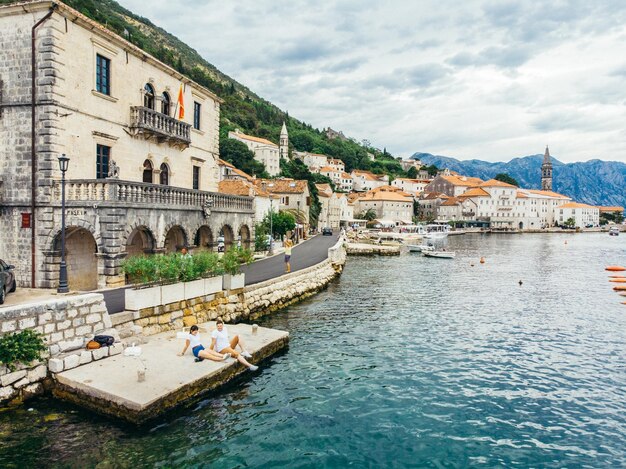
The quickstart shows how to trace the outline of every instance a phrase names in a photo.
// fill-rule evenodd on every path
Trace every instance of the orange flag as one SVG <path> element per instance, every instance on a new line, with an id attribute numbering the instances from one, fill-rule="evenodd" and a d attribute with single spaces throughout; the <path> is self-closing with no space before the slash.
<path id="1" fill-rule="evenodd" d="M 178 119 L 180 120 L 184 119 L 184 113 L 185 115 L 184 108 L 184 100 L 183 89 L 183 85 L 181 84 L 179 89 L 178 100 L 178 104 L 179 108 L 178 113 Z"/>

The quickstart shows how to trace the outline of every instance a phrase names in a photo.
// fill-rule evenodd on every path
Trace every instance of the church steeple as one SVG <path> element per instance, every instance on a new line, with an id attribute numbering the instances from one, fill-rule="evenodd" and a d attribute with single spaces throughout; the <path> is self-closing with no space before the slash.
<path id="1" fill-rule="evenodd" d="M 279 146 L 279 153 L 280 159 L 288 160 L 288 134 L 285 122 L 283 123 L 280 135 Z"/>
<path id="2" fill-rule="evenodd" d="M 551 159 L 548 146 L 546 146 L 543 162 L 541 168 L 541 186 L 542 190 L 551 191 L 552 189 L 552 179 L 553 181 L 552 172 L 552 166 Z"/>

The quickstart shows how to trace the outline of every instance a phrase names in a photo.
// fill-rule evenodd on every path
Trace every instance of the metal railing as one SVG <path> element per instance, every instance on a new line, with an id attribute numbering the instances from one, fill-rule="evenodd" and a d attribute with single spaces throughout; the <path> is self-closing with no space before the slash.
<path id="1" fill-rule="evenodd" d="M 187 145 L 191 143 L 190 133 L 191 125 L 146 107 L 140 106 L 131 106 L 130 130 L 136 133 L 147 133 L 151 136 L 153 136 L 160 140 Z"/>
<path id="2" fill-rule="evenodd" d="M 71 202 L 105 203 L 159 205 L 165 205 L 178 208 L 187 207 L 202 209 L 207 207 L 211 210 L 221 211 L 253 212 L 253 197 L 240 196 L 153 184 L 119 180 L 115 179 L 90 179 L 88 180 L 72 180 L 66 181 L 66 201 Z M 61 181 L 54 181 L 53 190 L 53 198 L 57 201 L 61 201 Z"/>

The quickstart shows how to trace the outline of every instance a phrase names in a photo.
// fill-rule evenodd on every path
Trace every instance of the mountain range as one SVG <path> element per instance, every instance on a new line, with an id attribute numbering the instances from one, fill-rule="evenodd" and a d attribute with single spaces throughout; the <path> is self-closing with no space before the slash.
<path id="1" fill-rule="evenodd" d="M 593 205 L 626 207 L 626 164 L 613 161 L 604 161 L 595 159 L 584 162 L 564 163 L 552 156 L 553 172 L 553 190 L 570 197 L 575 201 Z M 412 155 L 411 159 L 418 159 L 427 165 L 434 165 L 441 169 L 446 168 L 464 175 L 472 177 L 478 177 L 484 180 L 489 179 L 500 173 L 505 173 L 517 180 L 522 188 L 541 189 L 541 167 L 543 160 L 543 155 L 539 154 L 516 158 L 506 162 L 489 162 L 475 159 L 469 160 L 460 160 L 449 157 L 417 152 Z"/>

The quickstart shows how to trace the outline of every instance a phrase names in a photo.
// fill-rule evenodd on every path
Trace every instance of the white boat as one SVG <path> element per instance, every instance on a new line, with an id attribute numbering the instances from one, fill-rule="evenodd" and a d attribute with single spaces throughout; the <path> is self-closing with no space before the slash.
<path id="1" fill-rule="evenodd" d="M 422 251 L 424 256 L 429 257 L 444 258 L 451 259 L 455 258 L 455 252 L 449 251 Z"/>
<path id="2" fill-rule="evenodd" d="M 449 224 L 430 224 L 426 226 L 426 233 L 423 235 L 424 239 L 437 240 L 442 240 L 448 237 L 449 229 Z"/>
<path id="3" fill-rule="evenodd" d="M 614 226 L 609 229 L 609 235 L 612 236 L 619 236 L 619 228 L 615 226 Z"/>
<path id="4" fill-rule="evenodd" d="M 407 246 L 410 252 L 418 252 L 433 251 L 435 250 L 434 246 L 430 245 L 421 245 L 407 244 Z"/>

